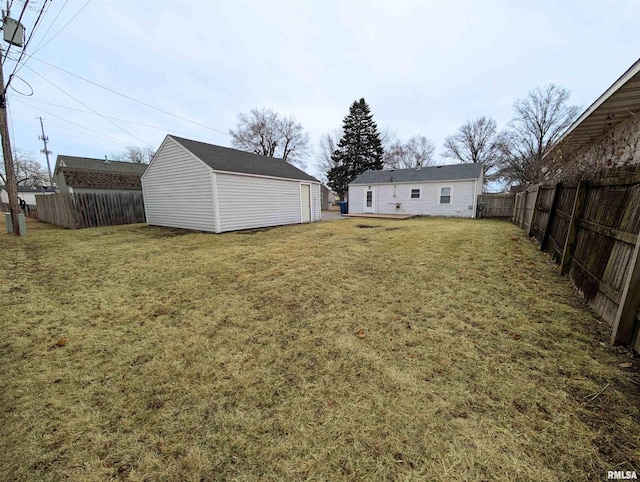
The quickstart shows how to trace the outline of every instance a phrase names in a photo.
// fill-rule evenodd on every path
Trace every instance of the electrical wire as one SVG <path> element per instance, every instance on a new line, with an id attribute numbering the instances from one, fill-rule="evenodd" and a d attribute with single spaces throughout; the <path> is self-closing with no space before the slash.
<path id="1" fill-rule="evenodd" d="M 229 132 L 222 131 L 189 119 L 144 102 L 105 86 L 104 86 L 86 78 L 80 76 L 62 68 L 40 59 L 32 57 L 35 60 L 72 76 L 98 87 L 132 101 L 163 113 L 198 126 L 224 135 L 230 136 Z"/>
<path id="2" fill-rule="evenodd" d="M 16 27 L 12 36 L 6 51 L 5 57 L 2 60 L 0 65 L 3 69 L 6 59 L 11 48 L 13 44 L 12 43 L 18 30 Z M 27 7 L 29 2 L 29 0 L 25 0 L 25 2 L 22 9 L 19 17 L 16 24 L 20 25 L 21 23 L 22 18 Z M 3 89 L 2 96 L 6 92 L 6 88 L 2 85 Z"/>
<path id="3" fill-rule="evenodd" d="M 5 90 L 6 91 L 10 85 L 12 80 L 16 74 L 22 60 L 26 52 L 28 46 L 35 33 L 37 30 L 41 20 L 49 4 L 50 0 L 45 0 L 40 10 L 30 34 L 25 43 L 20 54 L 12 72 L 9 77 L 6 85 Z"/>
<path id="4" fill-rule="evenodd" d="M 35 46 L 35 50 L 34 53 L 37 52 L 37 51 L 49 32 L 62 12 L 66 6 L 69 0 L 65 0 L 64 4 L 62 6 L 45 32 L 42 37 L 38 42 L 39 43 Z M 31 53 L 30 57 L 33 55 Z"/>
<path id="5" fill-rule="evenodd" d="M 35 49 L 34 54 L 41 50 L 43 48 L 47 45 L 56 37 L 86 8 L 92 0 L 88 0 L 65 25 L 59 30 L 48 40 L 36 50 Z M 65 4 L 66 6 L 66 1 Z"/>
<path id="6" fill-rule="evenodd" d="M 15 143 L 15 135 L 13 127 L 13 115 L 8 103 L 6 105 L 9 122 L 8 123 L 10 131 L 11 145 L 13 146 L 17 145 Z"/>
<path id="7" fill-rule="evenodd" d="M 14 86 L 11 87 L 14 91 L 20 95 L 25 97 L 29 97 L 33 95 L 34 93 L 33 87 L 25 80 L 22 78 L 14 74 L 14 77 L 22 81 L 31 91 L 30 93 L 26 94 L 17 90 Z M 7 84 L 7 87 L 9 87 L 9 84 Z"/>
<path id="8" fill-rule="evenodd" d="M 128 144 L 116 138 L 103 133 L 66 119 L 65 118 L 47 111 L 30 106 L 27 107 L 44 113 L 48 115 L 59 119 L 70 124 L 95 133 L 105 139 L 116 142 L 126 146 L 130 144 Z M 31 119 L 31 117 L 24 114 L 16 113 L 16 115 L 20 115 L 23 117 Z M 62 128 L 67 129 L 67 127 L 61 126 Z M 90 135 L 83 132 L 80 133 Z M 74 131 L 75 132 L 81 132 L 79 131 Z"/>
<path id="9" fill-rule="evenodd" d="M 89 115 L 98 115 L 93 112 L 68 106 L 35 99 L 29 99 L 30 102 L 35 102 L 49 105 Z M 166 127 L 156 126 L 111 116 L 105 116 L 104 117 L 117 121 L 163 131 L 165 133 L 169 131 Z M 16 98 L 12 96 L 12 100 L 36 109 L 37 107 L 22 99 Z M 172 130 L 173 133 L 187 137 L 193 136 L 193 133 L 182 133 Z"/>
<path id="10" fill-rule="evenodd" d="M 114 122 L 99 113 L 94 109 L 67 92 L 63 89 L 52 82 L 48 79 L 37 72 L 27 65 L 25 67 L 44 80 L 48 83 L 68 96 L 85 107 L 104 119 L 104 120 L 108 122 L 145 145 L 153 147 L 145 141 L 133 134 L 129 132 Z"/>

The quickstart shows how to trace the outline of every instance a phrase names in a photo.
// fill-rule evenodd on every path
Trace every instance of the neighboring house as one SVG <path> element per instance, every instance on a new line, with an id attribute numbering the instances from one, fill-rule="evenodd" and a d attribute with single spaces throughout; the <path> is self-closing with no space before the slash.
<path id="1" fill-rule="evenodd" d="M 168 135 L 164 140 L 142 178 L 142 182 L 147 222 L 152 225 L 182 228 L 219 233 L 253 228 L 320 221 L 320 181 L 282 160 Z"/>
<path id="2" fill-rule="evenodd" d="M 552 151 L 544 157 L 550 157 L 555 162 L 566 166 L 561 176 L 566 177 L 571 175 L 597 171 L 605 168 L 640 163 L 640 60 L 638 60 L 577 119 L 563 135 Z"/>
<path id="3" fill-rule="evenodd" d="M 56 192 L 55 188 L 46 186 L 32 187 L 18 185 L 17 190 L 18 198 L 24 201 L 25 204 L 32 206 L 36 206 L 36 195 L 42 195 L 53 194 Z M 4 186 L 0 186 L 0 202 L 4 203 L 8 203 L 8 194 Z"/>
<path id="4" fill-rule="evenodd" d="M 140 179 L 147 168 L 147 164 L 104 160 L 89 158 L 58 155 L 54 172 L 54 180 L 60 193 L 112 193 L 142 191 Z"/>
<path id="5" fill-rule="evenodd" d="M 333 198 L 332 194 L 331 189 L 323 184 L 321 186 L 321 209 L 324 210 L 328 210 L 332 204 Z"/>
<path id="6" fill-rule="evenodd" d="M 482 191 L 483 181 L 483 163 L 476 163 L 404 169 L 368 171 L 360 175 L 349 184 L 348 209 L 350 214 L 368 213 L 375 214 L 408 214 L 438 216 L 454 216 L 475 218 L 476 213 L 477 197 Z"/>

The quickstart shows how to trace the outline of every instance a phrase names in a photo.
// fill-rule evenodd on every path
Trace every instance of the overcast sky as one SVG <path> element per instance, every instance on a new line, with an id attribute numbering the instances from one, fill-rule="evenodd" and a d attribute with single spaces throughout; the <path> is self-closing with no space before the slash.
<path id="1" fill-rule="evenodd" d="M 30 151 L 44 164 L 38 117 L 43 116 L 54 165 L 56 154 L 103 158 L 131 144 L 158 147 L 167 132 L 224 146 L 230 146 L 229 128 L 234 128 L 238 114 L 261 106 L 296 118 L 309 132 L 315 149 L 321 134 L 341 125 L 352 101 L 365 97 L 380 128 L 390 128 L 402 140 L 420 133 L 435 142 L 439 160 L 443 140 L 466 120 L 485 115 L 496 119 L 500 129 L 511 119 L 513 102 L 536 87 L 555 82 L 572 91 L 571 102 L 587 109 L 640 55 L 640 1 L 435 1 L 419 0 L 343 1 L 321 0 L 189 1 L 53 0 L 26 51 L 31 57 L 12 82 L 9 99 L 14 148 Z M 202 125 L 187 122 L 102 89 L 48 65 L 43 61 L 150 105 Z M 39 9 L 27 11 L 23 20 L 29 36 Z M 17 19 L 22 5 L 16 0 L 10 13 Z M 312 155 L 306 171 L 318 175 Z M 5 80 L 13 70 L 15 62 L 5 63 Z M 12 46 L 10 56 L 15 57 L 21 51 Z"/>

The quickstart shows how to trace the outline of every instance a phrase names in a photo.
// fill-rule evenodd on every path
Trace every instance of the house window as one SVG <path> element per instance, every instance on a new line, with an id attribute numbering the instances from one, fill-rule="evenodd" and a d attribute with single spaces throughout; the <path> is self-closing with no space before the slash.
<path id="1" fill-rule="evenodd" d="M 451 187 L 441 187 L 440 190 L 440 204 L 450 204 L 451 202 Z"/>
<path id="2" fill-rule="evenodd" d="M 373 192 L 371 191 L 366 191 L 366 207 L 372 207 Z"/>
<path id="3" fill-rule="evenodd" d="M 421 191 L 420 189 L 411 189 L 411 199 L 420 199 Z"/>

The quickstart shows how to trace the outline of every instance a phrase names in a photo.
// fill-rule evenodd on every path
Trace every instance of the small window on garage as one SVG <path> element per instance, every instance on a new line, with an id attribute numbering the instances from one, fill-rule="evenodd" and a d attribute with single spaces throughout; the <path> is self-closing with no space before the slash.
<path id="1" fill-rule="evenodd" d="M 421 189 L 417 188 L 418 189 L 411 189 L 411 199 L 420 199 L 421 195 Z"/>
<path id="2" fill-rule="evenodd" d="M 451 192 L 452 188 L 450 187 L 441 187 L 440 190 L 440 204 L 450 204 L 451 202 Z"/>

